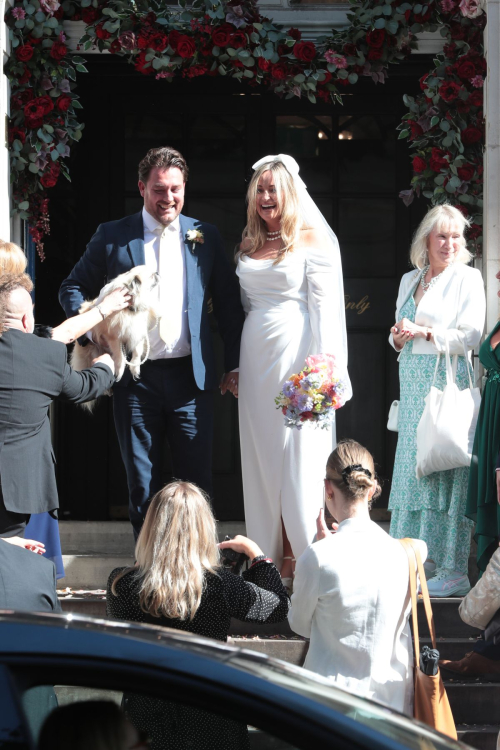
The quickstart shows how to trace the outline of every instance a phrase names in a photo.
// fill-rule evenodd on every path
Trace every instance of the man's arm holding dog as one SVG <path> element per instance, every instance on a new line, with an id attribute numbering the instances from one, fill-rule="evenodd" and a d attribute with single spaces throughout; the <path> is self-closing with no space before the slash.
<path id="1" fill-rule="evenodd" d="M 107 274 L 106 261 L 106 239 L 104 225 L 100 224 L 87 246 L 86 251 L 74 267 L 70 274 L 61 284 L 59 295 L 59 300 L 68 318 L 77 315 L 81 305 L 86 299 L 92 299 L 96 297 L 105 283 Z"/>
<path id="2" fill-rule="evenodd" d="M 60 396 L 62 400 L 74 403 L 83 403 L 97 398 L 105 393 L 113 384 L 115 380 L 115 366 L 112 358 L 108 354 L 104 354 L 94 359 L 92 367 L 81 371 L 75 371 L 65 362 L 64 371 Z M 64 355 L 66 358 L 66 352 L 64 349 Z"/>

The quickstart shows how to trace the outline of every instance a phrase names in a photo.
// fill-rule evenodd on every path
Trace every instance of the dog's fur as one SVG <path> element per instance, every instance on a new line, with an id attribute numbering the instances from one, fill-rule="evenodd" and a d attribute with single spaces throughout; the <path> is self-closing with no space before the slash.
<path id="1" fill-rule="evenodd" d="M 122 378 L 126 366 L 128 366 L 134 379 L 140 377 L 140 367 L 149 355 L 149 341 L 148 334 L 157 324 L 159 311 L 158 288 L 159 276 L 142 265 L 116 277 L 102 289 L 97 300 L 83 302 L 78 313 L 84 313 L 103 300 L 106 295 L 118 288 L 123 287 L 129 292 L 132 298 L 129 307 L 111 315 L 100 322 L 92 330 L 92 340 L 85 347 L 76 342 L 71 357 L 71 366 L 76 370 L 82 370 L 91 367 L 93 359 L 108 351 L 115 362 L 116 381 Z M 86 407 L 92 409 L 95 402 L 89 402 Z"/>

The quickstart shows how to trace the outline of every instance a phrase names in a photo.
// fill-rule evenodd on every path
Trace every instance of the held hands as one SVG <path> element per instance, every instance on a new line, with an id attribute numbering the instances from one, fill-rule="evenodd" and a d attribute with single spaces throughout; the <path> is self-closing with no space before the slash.
<path id="1" fill-rule="evenodd" d="M 35 540 L 25 539 L 18 536 L 13 536 L 15 537 L 3 538 L 3 541 L 7 542 L 16 546 L 22 547 L 35 553 L 41 555 L 45 554 L 45 545 L 41 542 Z"/>
<path id="2" fill-rule="evenodd" d="M 323 506 L 320 510 L 319 515 L 316 522 L 317 526 L 317 535 L 316 542 L 326 538 L 331 534 L 335 534 L 338 528 L 338 523 L 334 522 L 332 523 L 332 527 L 333 528 L 329 529 L 326 523 L 324 513 L 324 509 Z"/>
<path id="3" fill-rule="evenodd" d="M 256 557 L 264 554 L 257 544 L 243 535 L 236 535 L 233 539 L 219 543 L 218 545 L 219 549 L 225 549 L 229 548 L 237 552 L 246 554 L 251 561 Z"/>
<path id="4" fill-rule="evenodd" d="M 132 300 L 131 294 L 123 287 L 122 287 L 107 294 L 99 304 L 102 313 L 106 315 L 106 317 L 122 310 L 128 307 Z"/>
<path id="5" fill-rule="evenodd" d="M 392 327 L 391 330 L 395 344 L 398 349 L 402 349 L 409 339 L 410 341 L 415 337 L 425 337 L 427 330 L 406 318 L 403 318 Z"/>
<path id="6" fill-rule="evenodd" d="M 220 385 L 221 395 L 225 395 L 227 391 L 231 392 L 235 398 L 238 398 L 238 394 L 239 372 L 230 372 L 223 375 Z"/>

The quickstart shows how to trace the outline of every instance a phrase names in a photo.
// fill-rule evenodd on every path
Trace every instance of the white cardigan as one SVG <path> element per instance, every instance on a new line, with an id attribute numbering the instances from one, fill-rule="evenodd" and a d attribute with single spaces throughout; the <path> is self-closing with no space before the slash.
<path id="1" fill-rule="evenodd" d="M 450 354 L 463 354 L 463 340 L 468 350 L 473 349 L 479 344 L 485 323 L 486 304 L 483 280 L 480 271 L 472 268 L 460 262 L 456 262 L 444 272 L 432 288 L 427 291 L 419 302 L 416 313 L 415 323 L 420 326 L 432 328 L 434 342 L 421 337 L 415 337 L 412 350 L 414 354 L 436 354 L 445 351 L 445 337 L 449 340 Z M 404 275 L 401 281 L 396 306 L 396 323 L 401 319 L 400 311 L 414 289 L 422 271 L 414 270 Z M 390 344 L 396 349 L 391 332 L 389 339 Z"/>
<path id="2" fill-rule="evenodd" d="M 288 619 L 293 631 L 311 639 L 304 667 L 329 678 L 339 686 L 353 693 L 376 700 L 394 709 L 411 715 L 413 698 L 413 653 L 408 619 L 411 609 L 407 555 L 401 544 L 368 518 L 350 518 L 341 523 L 336 534 L 310 545 L 297 561 L 292 599 Z M 417 541 L 423 561 L 427 555 L 427 548 L 424 542 Z"/>

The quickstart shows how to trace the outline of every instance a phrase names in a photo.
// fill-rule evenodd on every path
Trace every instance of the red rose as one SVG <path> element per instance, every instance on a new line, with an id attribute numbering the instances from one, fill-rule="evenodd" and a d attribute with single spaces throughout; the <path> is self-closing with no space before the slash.
<path id="1" fill-rule="evenodd" d="M 61 94 L 56 100 L 55 104 L 58 110 L 62 112 L 66 112 L 71 105 L 72 99 L 69 95 L 65 94 Z"/>
<path id="2" fill-rule="evenodd" d="M 470 164 L 465 164 L 457 169 L 457 173 L 461 180 L 469 182 L 473 178 L 475 170 L 474 166 Z"/>
<path id="3" fill-rule="evenodd" d="M 101 15 L 101 13 L 99 9 L 93 7 L 83 8 L 81 16 L 86 25 L 90 25 L 94 23 Z"/>
<path id="4" fill-rule="evenodd" d="M 39 118 L 38 118 L 26 120 L 26 126 L 31 129 L 36 130 L 43 126 L 44 122 L 42 117 L 41 117 Z"/>
<path id="5" fill-rule="evenodd" d="M 470 60 L 466 60 L 461 63 L 457 65 L 457 73 L 458 77 L 464 80 L 468 80 L 473 77 L 476 73 L 476 69 L 474 64 Z"/>
<path id="6" fill-rule="evenodd" d="M 116 38 L 110 45 L 110 46 L 109 50 L 111 54 L 116 54 L 120 52 L 122 48 L 120 43 Z"/>
<path id="7" fill-rule="evenodd" d="M 25 62 L 31 59 L 33 55 L 34 51 L 32 44 L 25 44 L 16 48 L 16 53 L 15 51 L 16 56 L 19 61 Z"/>
<path id="8" fill-rule="evenodd" d="M 215 46 L 222 47 L 228 46 L 231 36 L 232 32 L 234 28 L 229 24 L 224 24 L 219 27 L 216 27 L 212 32 L 212 40 Z"/>
<path id="9" fill-rule="evenodd" d="M 177 45 L 178 41 L 181 36 L 180 32 L 176 31 L 177 30 L 172 30 L 169 34 L 169 38 L 168 36 L 170 46 L 175 50 L 177 49 Z"/>
<path id="10" fill-rule="evenodd" d="M 24 115 L 29 127 L 33 127 L 30 122 L 35 119 L 39 119 L 43 117 L 44 113 L 44 109 L 43 104 L 40 103 L 39 99 L 35 99 L 27 104 L 24 108 Z"/>
<path id="11" fill-rule="evenodd" d="M 343 46 L 343 51 L 346 56 L 352 56 L 356 57 L 358 53 L 357 46 L 353 43 L 348 43 Z"/>
<path id="12" fill-rule="evenodd" d="M 111 34 L 108 30 L 104 29 L 103 24 L 106 22 L 102 21 L 104 22 L 99 23 L 95 28 L 96 37 L 102 40 L 106 40 L 110 38 Z"/>
<path id="13" fill-rule="evenodd" d="M 412 120 L 407 120 L 407 125 L 409 126 L 410 130 L 410 140 L 413 140 L 418 136 L 423 134 L 423 130 L 421 126 L 416 122 Z"/>
<path id="14" fill-rule="evenodd" d="M 376 29 L 367 33 L 366 40 L 367 44 L 371 47 L 379 48 L 382 47 L 385 39 L 386 33 L 384 29 Z"/>
<path id="15" fill-rule="evenodd" d="M 14 127 L 10 127 L 8 136 L 9 144 L 12 144 L 14 140 L 18 140 L 24 145 L 26 139 L 26 135 L 25 131 L 21 130 L 20 128 Z"/>
<path id="16" fill-rule="evenodd" d="M 336 78 L 335 83 L 338 87 L 339 85 L 345 87 L 349 85 L 349 82 L 347 78 L 345 79 Z"/>
<path id="17" fill-rule="evenodd" d="M 231 35 L 230 42 L 230 46 L 236 49 L 244 47 L 247 45 L 247 38 L 245 33 L 241 31 L 237 31 Z"/>
<path id="18" fill-rule="evenodd" d="M 445 81 L 439 88 L 438 92 L 441 97 L 444 101 L 448 103 L 454 101 L 457 97 L 461 88 L 460 85 L 452 81 Z"/>
<path id="19" fill-rule="evenodd" d="M 290 28 L 287 33 L 287 36 L 292 38 L 296 41 L 300 41 L 301 37 L 301 31 L 295 28 Z"/>
<path id="20" fill-rule="evenodd" d="M 330 96 L 329 92 L 325 89 L 323 89 L 319 88 L 317 91 L 317 95 L 321 100 L 325 102 L 329 102 L 330 98 Z"/>
<path id="21" fill-rule="evenodd" d="M 228 61 L 232 64 L 233 68 L 242 68 L 244 67 L 242 62 L 236 59 L 232 59 L 232 60 Z"/>
<path id="22" fill-rule="evenodd" d="M 461 135 L 462 143 L 465 145 L 470 145 L 475 143 L 481 140 L 482 136 L 482 131 L 478 128 L 474 126 L 470 126 L 462 131 Z"/>
<path id="23" fill-rule="evenodd" d="M 191 78 L 203 75 L 207 72 L 207 67 L 203 63 L 199 65 L 193 65 L 183 71 L 183 76 L 186 77 Z"/>
<path id="24" fill-rule="evenodd" d="M 378 60 L 382 58 L 383 54 L 383 49 L 374 47 L 369 49 L 368 56 L 367 56 L 369 60 Z"/>
<path id="25" fill-rule="evenodd" d="M 56 162 L 52 162 L 48 170 L 42 177 L 40 181 L 43 187 L 47 188 L 51 188 L 55 186 L 57 182 L 60 172 L 60 165 Z"/>
<path id="26" fill-rule="evenodd" d="M 293 53 L 297 59 L 305 62 L 309 62 L 313 60 L 317 53 L 316 48 L 313 42 L 297 42 L 293 48 Z"/>
<path id="27" fill-rule="evenodd" d="M 152 25 L 156 22 L 157 18 L 156 14 L 154 12 L 150 11 L 146 16 L 144 19 L 144 23 L 147 25 Z"/>
<path id="28" fill-rule="evenodd" d="M 47 114 L 54 109 L 54 103 L 51 97 L 45 95 L 34 100 L 34 102 L 38 104 L 43 107 L 43 115 Z"/>
<path id="29" fill-rule="evenodd" d="M 416 173 L 422 173 L 427 167 L 425 160 L 420 157 L 416 155 L 417 156 L 414 156 L 412 161 L 413 171 Z"/>
<path id="30" fill-rule="evenodd" d="M 168 38 L 164 33 L 158 32 L 150 35 L 148 42 L 148 47 L 157 51 L 163 51 L 167 47 L 168 43 Z"/>
<path id="31" fill-rule="evenodd" d="M 482 90 L 475 89 L 470 95 L 468 99 L 468 103 L 472 106 L 481 107 L 483 104 L 483 94 Z"/>
<path id="32" fill-rule="evenodd" d="M 257 63 L 260 70 L 267 71 L 271 66 L 271 62 L 263 57 L 259 57 Z"/>
<path id="33" fill-rule="evenodd" d="M 205 42 L 202 46 L 200 50 L 201 54 L 204 56 L 209 56 L 212 54 L 213 44 L 211 39 L 209 43 Z"/>
<path id="34" fill-rule="evenodd" d="M 453 42 L 444 45 L 443 49 L 444 53 L 447 58 L 451 58 L 453 57 L 456 50 L 456 44 Z"/>
<path id="35" fill-rule="evenodd" d="M 194 56 L 196 49 L 196 45 L 193 39 L 186 35 L 181 35 L 178 40 L 177 45 L 177 51 L 179 55 L 183 58 L 190 58 Z"/>
<path id="36" fill-rule="evenodd" d="M 145 50 L 136 56 L 135 60 L 135 64 L 134 66 L 137 71 L 144 75 L 152 75 L 155 71 L 150 61 L 149 62 L 145 60 L 146 54 Z"/>
<path id="37" fill-rule="evenodd" d="M 428 9 L 425 14 L 414 14 L 414 22 L 422 24 L 429 20 L 429 19 L 431 15 L 431 9 L 428 8 Z"/>
<path id="38" fill-rule="evenodd" d="M 419 80 L 420 89 L 424 92 L 427 88 L 427 84 L 426 82 L 429 75 L 429 73 L 421 77 Z"/>
<path id="39" fill-rule="evenodd" d="M 27 66 L 25 66 L 24 71 L 21 77 L 19 77 L 18 82 L 19 85 L 25 85 L 29 80 L 32 76 L 32 72 L 30 70 Z"/>
<path id="40" fill-rule="evenodd" d="M 50 55 L 54 60 L 59 61 L 63 59 L 67 53 L 67 49 L 66 45 L 61 42 L 57 41 L 53 43 L 50 51 Z"/>
<path id="41" fill-rule="evenodd" d="M 332 74 L 328 71 L 323 71 L 325 76 L 324 80 L 320 81 L 318 81 L 318 85 L 324 86 L 325 85 L 332 79 Z"/>
<path id="42" fill-rule="evenodd" d="M 431 157 L 429 161 L 429 166 L 432 170 L 436 172 L 440 172 L 442 168 L 448 166 L 448 162 L 443 151 L 437 148 L 432 148 Z"/>
<path id="43" fill-rule="evenodd" d="M 137 47 L 142 50 L 148 49 L 149 45 L 150 34 L 147 30 L 142 30 L 139 34 L 137 38 Z"/>
<path id="44" fill-rule="evenodd" d="M 282 80 L 286 78 L 289 74 L 287 66 L 285 63 L 277 63 L 272 65 L 271 69 L 271 73 L 272 77 L 278 80 Z"/>

